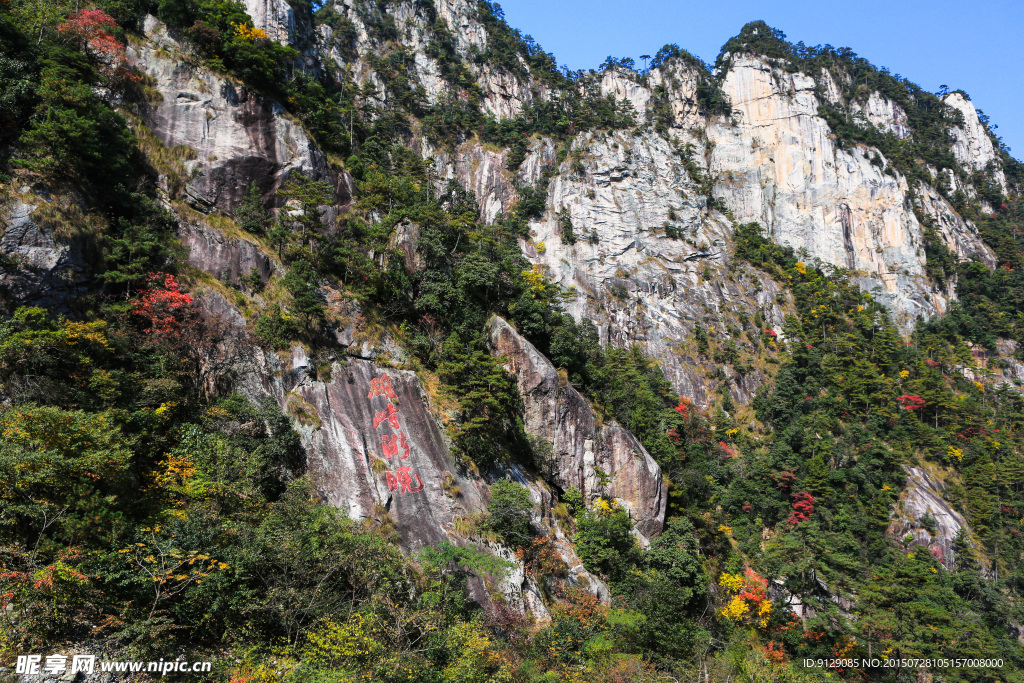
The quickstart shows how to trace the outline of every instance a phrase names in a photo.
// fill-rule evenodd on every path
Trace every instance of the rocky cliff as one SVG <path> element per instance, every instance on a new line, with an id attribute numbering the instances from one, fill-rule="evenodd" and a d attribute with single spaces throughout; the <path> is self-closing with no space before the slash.
<path id="1" fill-rule="evenodd" d="M 506 168 L 507 156 L 470 139 L 456 150 L 438 149 L 420 140 L 422 152 L 434 156 L 440 178 L 455 178 L 475 193 L 486 221 L 512 209 L 518 196 L 516 188 L 548 178 L 546 212 L 531 224 L 532 238 L 522 246 L 543 272 L 578 295 L 569 311 L 598 322 L 603 341 L 618 345 L 637 343 L 662 362 L 677 391 L 708 407 L 726 387 L 743 404 L 764 376 L 725 367 L 728 382 L 708 381 L 706 374 L 720 374 L 683 351 L 698 318 L 710 313 L 715 328 L 744 328 L 734 314 L 750 318 L 756 311 L 777 329 L 786 310 L 775 285 L 730 259 L 732 223 L 758 222 L 775 240 L 819 261 L 849 270 L 861 286 L 891 307 L 898 322 L 908 331 L 916 318 L 944 312 L 954 294 L 950 282 L 936 283 L 926 271 L 924 219 L 937 226 L 939 239 L 956 255 L 993 265 L 993 257 L 970 224 L 952 208 L 946 194 L 919 180 L 909 180 L 870 145 L 842 145 L 819 109 L 824 102 L 841 104 L 862 124 L 909 140 L 914 134 L 905 110 L 874 90 L 844 103 L 840 79 L 826 70 L 809 75 L 753 54 L 730 55 L 718 77 L 732 115 L 709 115 L 699 103 L 700 69 L 673 58 L 644 75 L 619 67 L 602 73 L 595 83 L 601 96 L 629 103 L 639 127 L 631 130 L 580 134 L 567 143 L 572 159 L 555 160 L 558 141 L 539 136 L 530 141 L 528 156 L 515 172 Z M 367 53 L 401 49 L 413 62 L 408 75 L 430 103 L 464 95 L 442 72 L 436 45 L 447 40 L 482 90 L 481 110 L 500 119 L 518 117 L 526 106 L 550 96 L 521 60 L 513 71 L 480 58 L 493 44 L 483 15 L 467 2 L 438 3 L 432 11 L 402 2 L 382 14 L 347 1 L 334 6 L 356 29 L 354 52 L 338 52 L 336 35 L 324 28 L 323 61 L 346 69 L 358 82 L 373 83 L 386 100 L 387 90 Z M 945 101 L 962 115 L 963 124 L 951 127 L 955 157 L 973 171 L 998 166 L 998 155 L 972 104 L 954 92 Z M 559 216 L 567 216 L 580 240 L 562 240 Z M 935 186 L 948 182 L 973 192 L 962 180 L 935 171 Z M 652 122 L 667 112 L 671 126 L 656 133 Z M 381 34 L 381 21 L 394 28 Z M 754 346 L 738 340 L 748 353 Z M 735 282 L 718 276 L 733 273 Z"/>
<path id="2" fill-rule="evenodd" d="M 490 341 L 493 352 L 504 360 L 505 366 L 516 378 L 525 404 L 524 419 L 527 432 L 539 444 L 534 448 L 535 464 L 543 477 L 563 491 L 575 486 L 587 501 L 608 495 L 620 502 L 634 519 L 637 532 L 648 538 L 658 534 L 664 524 L 667 498 L 660 468 L 634 436 L 615 422 L 599 423 L 598 416 L 578 391 L 560 377 L 554 365 L 501 318 L 493 317 L 489 325 Z M 602 483 L 601 477 L 607 477 L 607 483 Z"/>
<path id="3" fill-rule="evenodd" d="M 147 41 L 137 46 L 130 56 L 133 62 L 148 78 L 148 103 L 143 118 L 144 123 L 160 143 L 179 159 L 180 177 L 172 178 L 163 173 L 163 188 L 172 196 L 177 194 L 175 183 L 182 185 L 181 194 L 194 206 L 204 211 L 214 210 L 229 211 L 238 205 L 252 182 L 269 198 L 295 170 L 313 179 L 327 181 L 336 187 L 336 200 L 343 205 L 351 198 L 353 188 L 347 175 L 330 169 L 325 155 L 298 123 L 280 104 L 267 99 L 238 82 L 193 65 L 182 47 L 154 17 L 148 16 L 144 26 Z M 272 31 L 277 13 L 258 15 Z"/>
<path id="4" fill-rule="evenodd" d="M 769 236 L 807 259 L 849 270 L 859 284 L 891 307 L 901 325 L 943 312 L 955 294 L 928 276 L 923 220 L 935 224 L 940 242 L 957 255 L 995 264 L 974 226 L 952 208 L 942 172 L 933 173 L 933 184 L 906 177 L 874 146 L 841 143 L 820 108 L 842 102 L 862 124 L 904 140 L 916 135 L 902 107 L 876 91 L 844 103 L 841 85 L 829 71 L 807 74 L 744 52 L 725 61 L 715 80 L 731 111 L 709 114 L 698 92 L 709 76 L 680 59 L 668 59 L 645 75 L 619 67 L 595 76 L 591 86 L 631 115 L 631 125 L 554 135 L 524 134 L 521 163 L 513 164 L 511 151 L 468 134 L 459 144 L 435 146 L 413 121 L 408 146 L 433 161 L 429 181 L 439 191 L 453 178 L 474 194 L 485 223 L 512 213 L 527 186 L 543 192 L 543 208 L 531 215 L 520 246 L 535 270 L 563 287 L 565 308 L 575 319 L 595 321 L 603 344 L 640 347 L 658 361 L 676 392 L 703 408 L 714 408 L 725 394 L 745 405 L 771 374 L 762 332 L 779 335 L 793 302 L 783 285 L 736 258 L 732 241 L 736 223 L 758 222 Z M 525 431 L 538 443 L 532 468 L 510 467 L 480 474 L 454 460 L 438 413 L 417 374 L 340 326 L 333 337 L 338 351 L 325 363 L 295 345 L 286 359 L 255 348 L 237 369 L 238 385 L 253 398 L 271 394 L 294 419 L 306 450 L 308 466 L 325 500 L 356 518 L 393 520 L 407 551 L 458 537 L 456 519 L 486 510 L 489 480 L 508 475 L 526 484 L 540 511 L 534 522 L 552 527 L 574 576 L 587 578 L 550 511 L 552 495 L 576 486 L 586 498 L 613 496 L 629 511 L 644 542 L 658 535 L 665 521 L 667 494 L 660 468 L 627 429 L 601 417 L 544 356 L 504 321 L 495 317 L 488 328 L 491 348 L 515 377 L 524 402 Z M 208 313 L 230 319 L 241 335 L 250 321 L 217 289 L 255 271 L 264 285 L 284 269 L 258 239 L 202 221 L 193 210 L 228 215 L 253 182 L 268 200 L 294 172 L 329 182 L 341 212 L 350 208 L 356 185 L 340 161 L 327 156 L 285 106 L 201 65 L 154 17 L 146 17 L 143 36 L 130 48 L 130 61 L 144 76 L 146 102 L 136 125 L 158 172 L 166 206 L 175 212 L 189 264 L 220 282 L 203 301 Z M 487 17 L 468 1 L 378 5 L 345 0 L 329 5 L 336 19 L 315 28 L 282 0 L 248 1 L 250 16 L 271 38 L 300 48 L 302 69 L 340 69 L 361 89 L 361 105 L 386 107 L 396 91 L 382 74 L 382 57 L 398 55 L 413 90 L 429 105 L 470 101 L 493 120 L 514 119 L 554 96 L 522 56 L 499 63 L 485 57 L 498 46 Z M 75 288 L 82 271 L 82 240 L 56 238 L 34 214 L 38 205 L 27 195 L 4 206 L 3 253 L 24 265 L 17 275 L 4 274 L 4 283 L 19 302 L 55 303 Z M 999 156 L 973 105 L 957 92 L 944 98 L 963 122 L 950 130 L 955 159 L 971 170 L 987 172 L 1005 188 Z M 925 538 L 917 525 L 895 530 L 951 556 L 950 540 L 965 521 L 949 508 L 937 509 L 942 495 L 934 481 L 915 471 L 917 485 L 903 503 L 910 521 L 929 514 L 939 519 L 937 536 Z M 393 236 L 411 272 L 419 269 L 419 227 L 403 221 Z M 698 350 L 694 340 L 698 327 L 710 333 L 713 349 L 731 348 L 721 357 Z M 437 56 L 450 46 L 455 55 L 446 61 Z M 975 192 L 958 176 L 948 182 Z M 466 72 L 453 77 L 451 60 Z M 340 293 L 320 291 L 332 303 Z M 598 581 L 579 579 L 601 592 Z"/>

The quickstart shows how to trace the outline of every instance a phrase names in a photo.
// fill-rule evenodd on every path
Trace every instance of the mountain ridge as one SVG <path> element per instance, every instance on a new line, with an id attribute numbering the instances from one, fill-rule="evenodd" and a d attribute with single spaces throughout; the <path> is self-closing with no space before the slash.
<path id="1" fill-rule="evenodd" d="M 486 2 L 338 2 L 321 5 L 249 0 L 244 4 L 139 4 L 122 28 L 73 11 L 41 29 L 41 92 L 5 143 L 3 262 L 6 316 L 0 331 L 1 420 L 14 436 L 0 463 L 20 483 L 26 462 L 79 462 L 38 425 L 79 425 L 104 474 L 71 469 L 91 494 L 58 490 L 47 475 L 25 480 L 38 492 L 28 508 L 14 488 L 0 492 L 9 525 L 11 608 L 36 615 L 30 577 L 61 567 L 63 548 L 82 542 L 91 553 L 68 576 L 136 605 L 103 647 L 143 653 L 134 633 L 169 632 L 160 647 L 193 645 L 219 657 L 254 632 L 261 642 L 241 669 L 224 657 L 223 677 L 331 676 L 380 681 L 403 667 L 459 680 L 570 680 L 582 671 L 610 680 L 669 672 L 728 680 L 741 668 L 818 681 L 839 676 L 798 670 L 797 658 L 889 647 L 902 653 L 997 654 L 1019 663 L 1022 617 L 1015 573 L 1020 363 L 1015 356 L 1020 170 L 963 94 L 930 95 L 840 50 L 793 48 L 764 24 L 747 24 L 712 70 L 669 45 L 643 74 L 611 61 L 599 72 L 560 73 L 552 56 L 502 22 L 499 8 Z M 137 575 L 151 562 L 128 544 L 198 555 L 206 542 L 222 563 L 195 575 L 150 602 L 119 583 L 108 557 L 127 554 Z M 42 122 L 88 119 L 89 106 L 101 129 L 123 131 L 132 155 L 61 148 Z M 8 625 L 21 643 L 82 642 L 82 627 L 41 619 Z M 89 38 L 69 39 L 72 30 L 105 32 L 135 71 L 115 74 Z M 900 617 L 912 636 L 886 622 L 905 582 L 922 595 Z M 104 505 L 127 521 L 104 536 L 83 520 Z M 99 599 L 74 611 L 79 624 L 96 624 L 114 608 Z M 75 521 L 48 530 L 51 500 L 63 500 Z M 82 85 L 72 99 L 51 88 L 59 77 Z M 64 181 L 47 170 L 47 158 L 71 168 Z M 354 641 L 360 653 L 339 657 L 329 648 Z M 48 538 L 42 561 L 27 540 Z M 390 631 L 395 614 L 416 625 Z"/>

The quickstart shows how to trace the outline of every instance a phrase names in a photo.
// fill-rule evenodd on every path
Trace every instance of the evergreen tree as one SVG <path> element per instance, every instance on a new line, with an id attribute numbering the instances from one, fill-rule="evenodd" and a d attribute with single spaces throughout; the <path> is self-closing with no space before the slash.
<path id="1" fill-rule="evenodd" d="M 263 235 L 268 231 L 272 223 L 271 215 L 264 205 L 261 192 L 255 182 L 252 182 L 242 202 L 233 214 L 241 229 L 256 235 Z"/>

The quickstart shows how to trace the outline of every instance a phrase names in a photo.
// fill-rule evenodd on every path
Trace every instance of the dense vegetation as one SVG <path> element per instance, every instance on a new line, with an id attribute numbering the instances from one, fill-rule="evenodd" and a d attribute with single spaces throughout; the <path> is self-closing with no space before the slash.
<path id="1" fill-rule="evenodd" d="M 528 264 L 517 243 L 544 206 L 543 188 L 521 188 L 519 206 L 492 224 L 483 224 L 473 195 L 453 181 L 440 189 L 422 156 L 407 146 L 415 130 L 443 145 L 475 135 L 525 156 L 526 139 L 537 132 L 564 141 L 581 130 L 635 126 L 627 106 L 596 96 L 596 75 L 561 72 L 550 55 L 506 25 L 496 4 L 478 3 L 489 46 L 467 59 L 541 81 L 561 96 L 529 105 L 518 119 L 496 121 L 479 113 L 479 90 L 437 12 L 429 49 L 459 98 L 428 105 L 385 2 L 364 3 L 358 16 L 387 48 L 369 58 L 386 91 L 354 84 L 345 71 L 308 74 L 295 68 L 295 52 L 261 34 L 238 2 L 105 0 L 88 9 L 43 0 L 0 3 L 0 192 L 26 183 L 54 194 L 38 217 L 91 248 L 89 283 L 64 314 L 3 301 L 0 337 L 0 659 L 79 644 L 124 658 L 155 659 L 173 652 L 215 659 L 221 681 L 553 681 L 690 680 L 911 680 L 917 670 L 824 672 L 799 666 L 803 657 L 1002 657 L 1003 670 L 934 668 L 946 680 L 1011 680 L 1024 666 L 1014 631 L 1023 620 L 1020 511 L 1024 506 L 1024 399 L 1010 387 L 967 375 L 974 355 L 1004 337 L 1024 343 L 1022 211 L 1018 200 L 989 196 L 995 215 L 962 197 L 1001 263 L 995 271 L 939 253 L 943 275 L 957 278 L 961 304 L 904 340 L 881 307 L 836 270 L 801 262 L 750 225 L 736 226 L 736 254 L 788 286 L 797 304 L 782 337 L 766 330 L 758 344 L 781 360 L 777 376 L 753 402 L 758 428 L 751 429 L 728 399 L 710 416 L 672 393 L 658 365 L 638 349 L 601 348 L 595 326 L 563 312 L 563 293 Z M 533 624 L 495 597 L 485 609 L 468 597 L 471 577 L 488 587 L 510 567 L 475 544 L 444 544 L 404 557 L 387 512 L 360 524 L 323 505 L 305 475 L 300 439 L 275 402 L 254 403 L 230 391 L 230 331 L 200 316 L 173 240 L 175 217 L 156 200 L 157 156 L 133 120 L 147 84 L 123 64 L 125 42 L 146 10 L 160 16 L 208 65 L 287 105 L 357 183 L 356 205 L 331 223 L 320 208 L 333 203 L 330 186 L 295 173 L 277 195 L 296 208 L 274 219 L 255 185 L 232 217 L 235 226 L 277 256 L 285 272 L 268 285 L 253 275 L 234 293 L 247 304 L 253 336 L 268 349 L 303 342 L 314 356 L 328 350 L 321 283 L 358 301 L 369 325 L 391 330 L 422 372 L 436 378 L 457 414 L 450 431 L 458 461 L 485 474 L 513 461 L 529 469 L 545 446 L 524 434 L 517 384 L 486 349 L 485 325 L 501 314 L 555 363 L 605 418 L 622 422 L 644 443 L 670 482 L 669 523 L 646 550 L 636 544 L 629 514 L 612 500 L 585 501 L 577 489 L 560 491 L 553 511 L 587 569 L 606 580 L 614 596 L 609 606 L 573 588 L 551 538 L 530 522 L 531 501 L 523 487 L 500 478 L 468 538 L 501 542 L 514 551 L 551 604 L 551 622 Z M 937 557 L 886 535 L 908 465 L 946 473 L 948 498 L 966 513 L 972 533 L 957 538 L 955 558 Z M 916 137 L 904 154 L 950 168 L 934 96 L 918 93 L 912 103 Z M 860 66 L 849 54 L 786 45 L 779 34 L 745 31 L 733 44 L 806 66 L 831 59 Z M 354 23 L 331 8 L 293 3 L 301 19 L 330 25 L 342 54 L 354 59 Z M 421 267 L 407 268 L 391 237 L 406 222 L 418 226 Z M 705 67 L 698 95 L 706 114 L 728 114 L 728 104 Z M 651 67 L 694 58 L 667 45 Z M 871 138 L 895 165 L 903 156 L 887 139 Z M 797 618 L 779 587 L 812 611 Z"/>

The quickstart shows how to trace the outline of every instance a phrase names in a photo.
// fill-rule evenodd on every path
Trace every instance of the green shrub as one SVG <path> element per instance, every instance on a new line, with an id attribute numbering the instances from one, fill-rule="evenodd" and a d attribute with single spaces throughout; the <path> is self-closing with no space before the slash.
<path id="1" fill-rule="evenodd" d="M 641 558 L 640 552 L 632 533 L 632 522 L 628 512 L 615 503 L 600 498 L 594 505 L 578 518 L 578 530 L 573 539 L 578 553 L 587 570 L 604 578 L 613 583 L 618 583 L 625 579 L 629 571 L 638 564 Z"/>
<path id="2" fill-rule="evenodd" d="M 526 488 L 507 479 L 501 479 L 490 486 L 491 498 L 488 503 L 489 516 L 486 521 L 487 528 L 500 535 L 507 545 L 520 550 L 528 545 L 534 536 L 530 523 L 530 513 L 533 507 L 529 492 Z"/>

